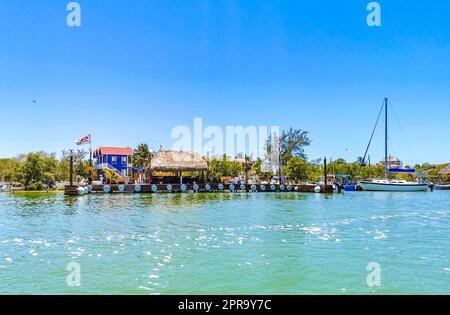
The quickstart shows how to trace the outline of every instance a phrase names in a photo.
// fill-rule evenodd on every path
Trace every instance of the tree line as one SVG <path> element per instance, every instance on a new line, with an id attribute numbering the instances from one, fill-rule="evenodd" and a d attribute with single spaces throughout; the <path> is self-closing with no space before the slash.
<path id="1" fill-rule="evenodd" d="M 41 190 L 54 188 L 57 182 L 65 182 L 69 180 L 70 174 L 70 161 L 69 159 L 71 152 L 67 151 L 63 151 L 61 156 L 58 160 L 55 153 L 36 152 L 20 155 L 16 157 L 0 159 L 0 182 L 4 182 L 11 183 L 15 186 L 20 186 L 27 190 Z M 86 178 L 89 174 L 88 167 L 90 162 L 84 158 L 88 155 L 88 151 L 80 150 L 72 152 L 74 159 L 74 176 L 81 178 Z"/>
<path id="2" fill-rule="evenodd" d="M 235 177 L 241 175 L 256 176 L 260 179 L 269 179 L 276 175 L 281 175 L 295 181 L 316 182 L 323 178 L 324 172 L 323 159 L 309 160 L 305 150 L 311 143 L 308 132 L 303 130 L 290 128 L 284 131 L 278 136 L 274 135 L 269 137 L 266 143 L 264 157 L 254 159 L 250 156 L 241 154 L 233 159 L 225 155 L 221 157 L 211 157 L 208 161 L 211 172 L 211 180 L 220 181 L 222 177 Z M 54 187 L 57 182 L 68 182 L 70 175 L 70 155 L 74 155 L 74 176 L 85 180 L 89 175 L 88 151 L 83 150 L 63 151 L 61 157 L 57 159 L 56 154 L 51 154 L 44 152 L 36 152 L 18 156 L 14 158 L 8 158 L 0 159 L 0 182 L 13 183 L 28 190 L 39 190 Z M 348 162 L 341 158 L 329 162 L 327 174 L 344 174 L 359 178 L 379 178 L 384 176 L 384 165 L 364 165 L 361 156 L 352 162 Z M 132 162 L 134 167 L 146 168 L 151 158 L 151 152 L 147 144 L 141 144 L 134 150 Z M 413 166 L 419 172 L 427 172 L 427 177 L 436 180 L 446 177 L 437 173 L 446 166 L 426 164 Z M 397 174 L 392 176 L 399 179 L 412 180 L 414 175 L 408 174 Z"/>

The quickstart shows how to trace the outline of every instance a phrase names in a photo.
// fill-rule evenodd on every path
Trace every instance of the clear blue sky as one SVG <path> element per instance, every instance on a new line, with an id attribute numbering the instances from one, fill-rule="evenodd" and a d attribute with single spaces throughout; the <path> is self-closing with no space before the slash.
<path id="1" fill-rule="evenodd" d="M 192 125 L 194 117 L 202 117 L 205 125 L 277 125 L 308 130 L 313 141 L 307 152 L 311 158 L 327 156 L 352 160 L 363 153 L 383 97 L 389 97 L 401 122 L 408 144 L 394 118 L 391 127 L 391 152 L 408 162 L 450 162 L 450 34 L 450 1 L 438 0 L 426 4 L 418 1 L 379 1 L 382 7 L 382 27 L 370 29 L 366 23 L 368 1 L 355 1 L 181 0 L 122 1 L 82 0 L 82 28 L 69 28 L 66 24 L 66 6 L 69 1 L 55 0 L 0 0 L 0 157 L 38 150 L 57 152 L 72 147 L 75 138 L 92 132 L 95 146 L 134 146 L 144 141 L 155 148 L 172 145 L 171 128 L 177 125 Z M 371 155 L 375 161 L 383 156 L 383 136 L 380 128 Z"/>

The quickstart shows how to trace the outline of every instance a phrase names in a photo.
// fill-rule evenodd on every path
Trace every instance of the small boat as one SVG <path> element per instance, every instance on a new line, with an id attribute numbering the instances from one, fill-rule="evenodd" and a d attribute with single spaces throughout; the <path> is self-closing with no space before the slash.
<path id="1" fill-rule="evenodd" d="M 413 182 L 402 180 L 389 179 L 389 173 L 415 173 L 415 169 L 390 169 L 389 165 L 388 148 L 388 100 L 389 99 L 385 98 L 383 105 L 381 109 L 371 138 L 368 145 L 366 151 L 366 155 L 372 141 L 373 136 L 383 109 L 385 114 L 385 179 L 377 179 L 363 180 L 357 183 L 363 190 L 368 191 L 392 191 L 405 192 L 428 191 L 428 184 L 423 182 Z M 365 165 L 364 162 L 365 158 L 364 156 L 361 166 Z"/>
<path id="2" fill-rule="evenodd" d="M 450 184 L 447 184 L 443 185 L 435 185 L 434 188 L 436 190 L 450 190 Z"/>
<path id="3" fill-rule="evenodd" d="M 11 190 L 11 187 L 9 185 L 5 184 L 0 184 L 0 192 L 7 192 Z"/>
<path id="4" fill-rule="evenodd" d="M 339 182 L 342 184 L 345 191 L 356 191 L 358 190 L 358 186 L 352 178 L 352 176 L 347 174 L 338 174 L 334 175 L 338 182 Z"/>
<path id="5" fill-rule="evenodd" d="M 344 190 L 347 191 L 357 191 L 359 190 L 359 186 L 357 185 L 344 185 Z"/>

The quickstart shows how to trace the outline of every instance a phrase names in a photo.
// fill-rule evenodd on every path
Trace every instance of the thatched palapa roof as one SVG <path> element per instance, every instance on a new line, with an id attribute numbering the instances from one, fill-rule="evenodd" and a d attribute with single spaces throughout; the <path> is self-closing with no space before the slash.
<path id="1" fill-rule="evenodd" d="M 203 157 L 196 153 L 192 152 L 172 151 L 166 150 L 162 150 L 155 153 L 151 159 L 150 168 L 152 171 L 161 172 L 189 172 L 204 171 L 208 171 L 208 163 Z"/>
<path id="2" fill-rule="evenodd" d="M 444 169 L 439 172 L 439 174 L 444 175 L 450 175 L 450 164 L 448 165 L 447 165 Z"/>

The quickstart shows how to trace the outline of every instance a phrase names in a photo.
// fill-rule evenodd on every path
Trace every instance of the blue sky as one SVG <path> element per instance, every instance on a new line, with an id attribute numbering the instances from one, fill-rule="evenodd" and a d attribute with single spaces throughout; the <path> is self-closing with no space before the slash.
<path id="1" fill-rule="evenodd" d="M 450 99 L 450 2 L 443 0 L 424 5 L 418 1 L 378 1 L 382 8 L 382 27 L 370 28 L 366 23 L 368 1 L 355 1 L 181 0 L 121 1 L 81 0 L 82 25 L 79 29 L 66 26 L 66 0 L 0 0 L 0 106 L 2 117 L 0 127 L 0 157 L 14 156 L 19 153 L 40 150 L 56 152 L 72 147 L 75 138 L 92 132 L 95 146 L 135 146 L 143 141 L 155 148 L 172 145 L 171 130 L 177 125 L 192 126 L 194 117 L 202 117 L 205 125 L 279 125 L 283 128 L 293 127 L 308 130 L 313 141 L 307 152 L 311 158 L 327 156 L 344 158 L 351 161 L 362 155 L 383 98 L 389 97 L 402 126 L 391 118 L 390 151 L 410 164 L 427 161 L 437 163 L 450 162 L 449 129 Z M 383 157 L 383 137 L 381 128 L 377 133 L 370 155 L 374 161 Z"/>

